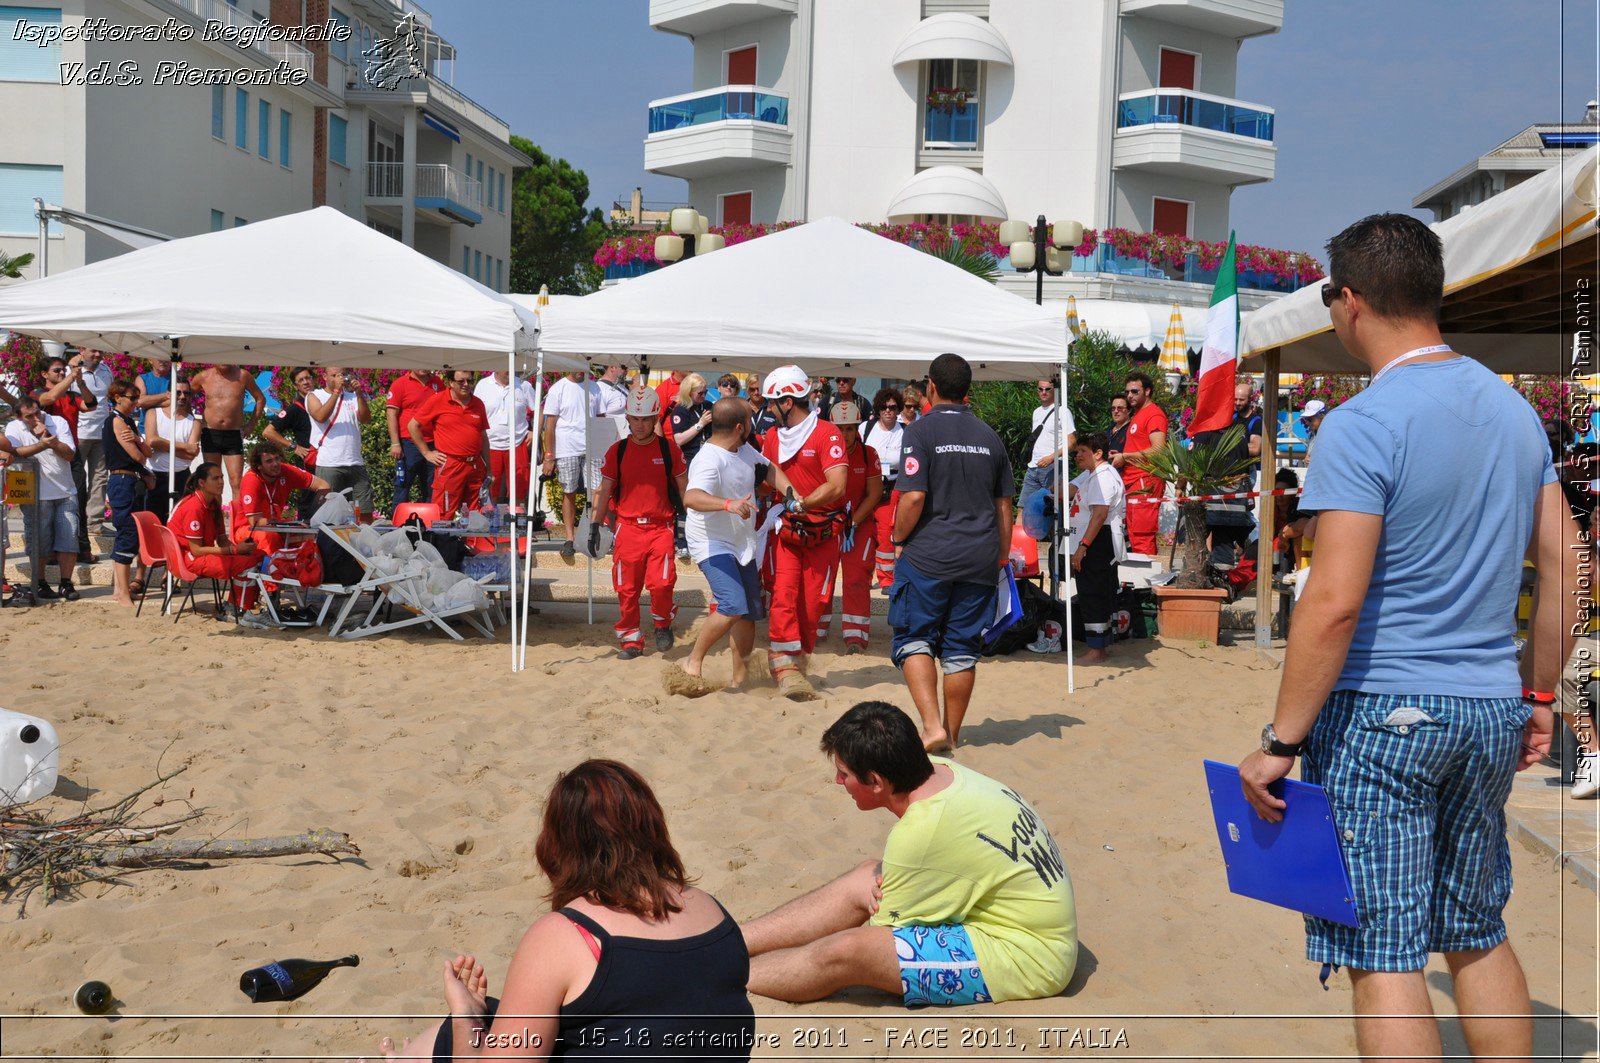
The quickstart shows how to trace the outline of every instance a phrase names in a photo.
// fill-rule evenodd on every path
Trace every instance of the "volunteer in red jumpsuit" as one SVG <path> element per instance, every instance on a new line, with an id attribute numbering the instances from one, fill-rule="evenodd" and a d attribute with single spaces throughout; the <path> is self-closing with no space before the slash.
<path id="1" fill-rule="evenodd" d="M 279 534 L 265 530 L 265 526 L 278 523 L 283 519 L 293 493 L 302 489 L 325 493 L 330 488 L 328 483 L 306 471 L 283 462 L 281 449 L 274 443 L 263 441 L 252 447 L 249 457 L 249 470 L 242 476 L 240 495 L 234 506 L 232 536 L 236 543 L 251 538 L 263 554 L 273 554 L 283 548 L 282 538 Z"/>
<path id="2" fill-rule="evenodd" d="M 232 542 L 226 536 L 220 506 L 224 483 L 223 471 L 219 463 L 205 462 L 191 474 L 188 484 L 189 491 L 175 507 L 167 524 L 185 555 L 185 561 L 197 575 L 212 578 L 229 586 L 230 603 L 240 612 L 252 609 L 258 594 L 255 584 L 239 585 L 233 579 L 259 563 L 262 558 L 253 541 Z"/>
<path id="3" fill-rule="evenodd" d="M 1125 385 L 1125 393 L 1132 413 L 1122 451 L 1110 453 L 1111 463 L 1121 472 L 1126 493 L 1127 529 L 1130 553 L 1155 555 L 1160 506 L 1159 502 L 1136 501 L 1140 499 L 1161 499 L 1165 490 L 1165 482 L 1136 466 L 1130 459 L 1141 451 L 1158 448 L 1165 443 L 1169 423 L 1164 412 L 1153 400 L 1153 383 L 1145 373 L 1135 372 L 1128 375 Z"/>
<path id="4" fill-rule="evenodd" d="M 820 619 L 820 603 L 838 562 L 841 536 L 847 524 L 843 514 L 848 487 L 849 463 L 841 431 L 809 409 L 810 381 L 797 365 L 777 367 L 765 380 L 762 391 L 779 420 L 763 440 L 763 454 L 771 464 L 773 487 L 788 508 L 768 547 L 773 560 L 774 579 L 769 619 L 770 667 L 781 694 L 795 700 L 809 700 L 817 696 L 804 675 L 808 656 L 814 650 Z"/>
<path id="5" fill-rule="evenodd" d="M 839 570 L 842 574 L 842 633 L 848 654 L 860 653 L 868 645 L 871 616 L 870 597 L 875 578 L 877 517 L 882 499 L 882 475 L 879 456 L 873 448 L 864 444 L 859 431 L 860 409 L 855 403 L 842 402 L 833 405 L 831 420 L 844 437 L 849 471 L 845 499 L 849 506 L 849 524 L 840 543 Z M 833 609 L 833 575 L 831 571 L 819 605 L 818 642 L 827 637 Z"/>
<path id="6" fill-rule="evenodd" d="M 446 390 L 423 402 L 409 423 L 408 432 L 422 456 L 433 468 L 432 501 L 439 506 L 443 519 L 452 519 L 458 510 L 475 508 L 487 478 L 492 488 L 493 480 L 489 473 L 488 413 L 482 401 L 473 394 L 475 374 L 464 370 L 453 370 L 448 375 Z"/>
<path id="7" fill-rule="evenodd" d="M 591 543 L 597 540 L 600 523 L 615 523 L 612 576 L 619 603 L 619 619 L 615 627 L 620 645 L 619 659 L 632 660 L 643 653 L 640 600 L 642 590 L 649 590 L 657 651 L 665 652 L 675 644 L 672 628 L 676 613 L 674 594 L 677 573 L 674 538 L 676 511 L 687 488 L 687 464 L 675 441 L 657 434 L 661 403 L 657 392 L 641 386 L 630 393 L 624 410 L 631 433 L 608 449 L 601 468 L 601 480 L 594 502 Z"/>

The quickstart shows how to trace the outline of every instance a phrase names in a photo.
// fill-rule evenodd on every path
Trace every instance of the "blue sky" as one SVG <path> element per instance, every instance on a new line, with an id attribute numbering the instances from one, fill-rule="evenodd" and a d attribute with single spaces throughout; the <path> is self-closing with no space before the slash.
<path id="1" fill-rule="evenodd" d="M 1278 177 L 1271 183 L 1239 189 L 1233 198 L 1232 222 L 1242 241 L 1321 254 L 1324 241 L 1350 220 L 1381 209 L 1409 210 L 1412 196 L 1535 121 L 1577 118 L 1587 100 L 1598 97 L 1596 0 L 1288 0 L 1284 30 L 1246 42 L 1241 51 L 1237 96 L 1277 110 Z M 651 30 L 647 0 L 421 0 L 434 16 L 435 28 L 460 49 L 456 85 L 511 123 L 513 130 L 588 172 L 592 205 L 604 208 L 639 184 L 649 200 L 681 200 L 684 183 L 646 173 L 641 166 L 647 101 L 691 89 L 692 45 L 684 38 Z"/>

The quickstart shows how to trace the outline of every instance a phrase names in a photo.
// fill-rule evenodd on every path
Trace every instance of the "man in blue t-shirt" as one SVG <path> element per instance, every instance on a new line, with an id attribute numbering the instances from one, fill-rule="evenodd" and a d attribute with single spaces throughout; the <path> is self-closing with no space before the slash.
<path id="1" fill-rule="evenodd" d="M 1317 560 L 1296 612 L 1273 719 L 1240 770 L 1245 794 L 1262 818 L 1278 821 L 1285 804 L 1266 789 L 1304 756 L 1303 779 L 1326 787 L 1354 890 L 1359 929 L 1306 917 L 1308 960 L 1350 968 L 1358 1047 L 1364 1058 L 1437 1057 L 1442 1049 L 1423 972 L 1430 952 L 1444 953 L 1469 1052 L 1476 1058 L 1529 1056 L 1532 1038 L 1528 990 L 1502 920 L 1512 881 L 1503 810 L 1515 773 L 1549 750 L 1552 722 L 1549 704 L 1571 645 L 1575 601 L 1560 577 L 1578 532 L 1563 502 L 1539 419 L 1527 402 L 1479 363 L 1458 355 L 1443 343 L 1438 325 L 1444 270 L 1440 238 L 1414 217 L 1389 213 L 1358 221 L 1329 242 L 1329 280 L 1321 292 L 1341 344 L 1373 373 L 1368 388 L 1326 416 L 1301 503 L 1318 512 Z M 1512 638 L 1524 555 L 1532 557 L 1539 576 L 1529 640 L 1519 669 Z"/>
<path id="2" fill-rule="evenodd" d="M 1014 476 L 1000 437 L 964 405 L 971 382 L 970 365 L 957 354 L 942 354 L 931 363 L 928 378 L 929 413 L 904 429 L 892 545 L 898 549 L 888 617 L 893 634 L 890 659 L 901 669 L 922 721 L 922 739 L 928 752 L 946 751 L 954 747 L 975 685 L 975 667 L 982 648 L 982 633 L 995 614 L 999 569 L 1008 559 L 1012 533 Z M 943 671 L 943 711 L 940 707 L 938 671 Z"/>

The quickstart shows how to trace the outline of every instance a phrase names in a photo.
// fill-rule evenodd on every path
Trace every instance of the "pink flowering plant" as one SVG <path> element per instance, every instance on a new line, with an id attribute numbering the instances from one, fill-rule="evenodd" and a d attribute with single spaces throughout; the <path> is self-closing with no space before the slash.
<path id="1" fill-rule="evenodd" d="M 1516 378 L 1512 386 L 1529 402 L 1546 426 L 1554 426 L 1565 432 L 1583 434 L 1589 430 L 1591 403 L 1585 399 L 1581 389 L 1569 379 L 1549 376 L 1521 376 Z"/>

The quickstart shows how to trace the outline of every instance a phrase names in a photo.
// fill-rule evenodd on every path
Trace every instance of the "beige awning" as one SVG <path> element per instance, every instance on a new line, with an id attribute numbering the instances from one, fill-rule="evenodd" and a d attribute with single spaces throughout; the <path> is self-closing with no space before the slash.
<path id="1" fill-rule="evenodd" d="M 1005 39 L 991 23 L 974 15 L 959 13 L 940 13 L 924 19 L 908 33 L 899 46 L 893 58 L 894 66 L 926 60 L 947 59 L 966 59 L 1013 65 L 1013 59 Z"/>
<path id="2" fill-rule="evenodd" d="M 916 174 L 901 187 L 891 200 L 886 213 L 891 220 L 915 217 L 928 214 L 947 214 L 1001 220 L 1008 217 L 1004 201 L 996 187 L 980 173 L 967 167 L 945 165 L 933 167 Z"/>

